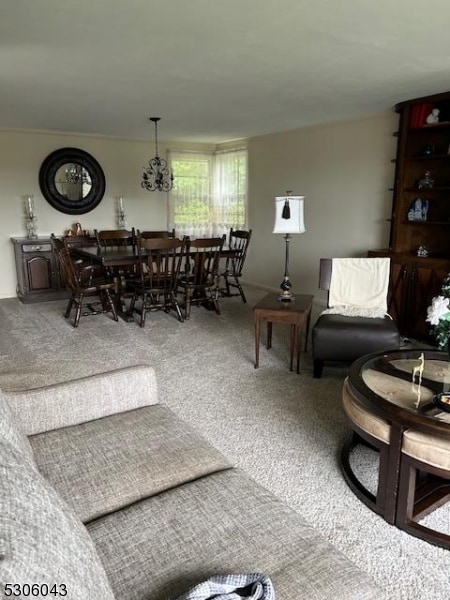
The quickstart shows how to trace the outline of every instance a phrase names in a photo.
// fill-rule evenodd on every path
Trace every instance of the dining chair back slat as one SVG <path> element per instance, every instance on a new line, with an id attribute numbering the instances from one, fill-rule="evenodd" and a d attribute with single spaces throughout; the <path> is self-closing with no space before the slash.
<path id="1" fill-rule="evenodd" d="M 175 238 L 175 230 L 174 228 L 171 230 L 161 230 L 143 231 L 137 230 L 136 235 L 137 237 L 141 237 L 142 239 L 163 238 Z"/>

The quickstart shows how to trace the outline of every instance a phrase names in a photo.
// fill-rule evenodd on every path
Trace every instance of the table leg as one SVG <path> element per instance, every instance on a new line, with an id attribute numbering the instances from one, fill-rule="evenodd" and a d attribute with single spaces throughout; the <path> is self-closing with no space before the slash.
<path id="1" fill-rule="evenodd" d="M 254 367 L 255 369 L 259 367 L 259 356 L 260 334 L 260 320 L 256 315 L 254 320 L 255 330 L 255 362 Z"/>
<path id="2" fill-rule="evenodd" d="M 296 343 L 296 356 L 297 358 L 296 371 L 298 375 L 300 372 L 299 368 L 300 366 L 300 359 L 302 344 L 301 345 L 302 338 L 304 334 L 304 326 L 303 324 L 301 325 L 297 325 L 297 333 L 295 341 Z"/>
<path id="3" fill-rule="evenodd" d="M 290 371 L 294 370 L 293 369 L 293 362 L 294 354 L 296 347 L 297 328 L 296 324 L 291 324 L 290 339 Z"/>
<path id="4" fill-rule="evenodd" d="M 384 517 L 387 522 L 391 524 L 395 524 L 399 479 L 401 453 L 403 433 L 404 427 L 400 424 L 392 422 L 391 427 L 389 456 L 388 475 L 387 473 L 385 516 Z"/>
<path id="5" fill-rule="evenodd" d="M 272 322 L 268 321 L 267 322 L 267 349 L 270 349 L 272 346 Z"/>

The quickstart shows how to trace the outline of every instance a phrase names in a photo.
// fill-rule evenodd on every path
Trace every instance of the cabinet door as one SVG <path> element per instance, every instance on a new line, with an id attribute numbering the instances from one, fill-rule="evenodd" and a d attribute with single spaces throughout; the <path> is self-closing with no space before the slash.
<path id="1" fill-rule="evenodd" d="M 53 267 L 54 263 L 52 251 L 49 253 L 42 253 L 31 255 L 25 254 L 23 258 L 23 265 L 26 276 L 27 287 L 29 292 L 38 291 L 44 291 L 54 289 L 55 285 Z"/>

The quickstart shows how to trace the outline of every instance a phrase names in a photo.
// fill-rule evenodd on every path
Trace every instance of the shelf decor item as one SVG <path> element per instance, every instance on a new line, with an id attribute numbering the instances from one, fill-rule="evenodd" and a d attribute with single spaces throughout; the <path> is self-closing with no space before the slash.
<path id="1" fill-rule="evenodd" d="M 418 181 L 417 186 L 419 190 L 424 189 L 432 189 L 434 185 L 434 180 L 431 176 L 431 172 L 427 170 L 424 174 L 422 178 Z"/>
<path id="2" fill-rule="evenodd" d="M 37 220 L 35 212 L 34 199 L 34 195 L 26 195 L 25 198 L 25 203 L 26 225 L 27 235 L 28 239 L 33 240 L 38 238 L 36 231 L 36 226 Z"/>
<path id="3" fill-rule="evenodd" d="M 429 201 L 426 199 L 416 198 L 411 204 L 407 215 L 408 221 L 426 221 L 427 219 L 429 205 Z"/>
<path id="4" fill-rule="evenodd" d="M 410 115 L 409 127 L 414 128 L 419 128 L 425 126 L 427 116 L 428 116 L 433 108 L 433 105 L 429 103 L 423 103 L 414 105 L 411 110 Z"/>
<path id="5" fill-rule="evenodd" d="M 430 125 L 430 124 L 434 124 L 438 123 L 440 119 L 439 114 L 440 116 L 440 110 L 437 108 L 433 108 L 426 118 L 426 123 Z"/>
<path id="6" fill-rule="evenodd" d="M 275 197 L 275 221 L 273 231 L 276 234 L 284 234 L 285 244 L 285 268 L 283 280 L 280 285 L 281 291 L 277 298 L 282 301 L 290 301 L 294 299 L 291 289 L 292 285 L 289 275 L 289 252 L 290 238 L 291 234 L 298 234 L 306 232 L 304 221 L 304 196 L 292 196 L 292 191 L 287 191 L 285 197 Z"/>

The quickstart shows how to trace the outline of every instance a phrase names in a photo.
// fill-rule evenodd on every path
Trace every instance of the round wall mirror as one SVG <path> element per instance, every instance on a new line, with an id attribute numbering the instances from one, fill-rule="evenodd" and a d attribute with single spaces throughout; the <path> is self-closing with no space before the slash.
<path id="1" fill-rule="evenodd" d="M 48 202 L 56 209 L 67 214 L 84 214 L 94 209 L 103 198 L 105 190 L 105 178 L 102 168 L 93 156 L 83 150 L 75 148 L 62 148 L 51 153 L 43 162 L 39 174 L 39 182 L 42 193 Z"/>

